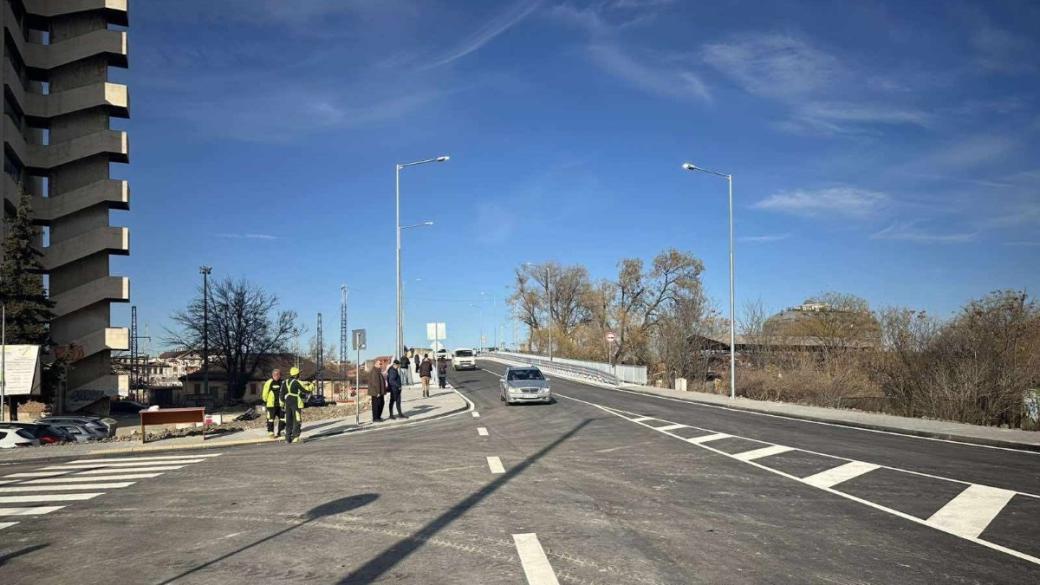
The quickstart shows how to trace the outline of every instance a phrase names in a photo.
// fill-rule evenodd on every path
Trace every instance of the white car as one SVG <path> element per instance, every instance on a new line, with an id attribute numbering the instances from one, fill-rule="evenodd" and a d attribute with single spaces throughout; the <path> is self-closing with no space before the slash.
<path id="1" fill-rule="evenodd" d="M 457 371 L 464 369 L 477 370 L 476 353 L 474 350 L 466 348 L 455 349 L 452 360 L 453 369 Z"/>
<path id="2" fill-rule="evenodd" d="M 26 429 L 6 427 L 7 428 L 0 428 L 0 448 L 5 449 L 19 447 L 40 446 L 40 442 Z"/>

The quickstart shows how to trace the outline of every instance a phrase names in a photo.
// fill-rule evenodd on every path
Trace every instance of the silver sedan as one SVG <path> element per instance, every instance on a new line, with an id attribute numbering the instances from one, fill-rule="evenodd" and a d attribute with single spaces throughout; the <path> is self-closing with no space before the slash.
<path id="1" fill-rule="evenodd" d="M 553 401 L 550 386 L 550 382 L 536 366 L 512 366 L 507 369 L 500 382 L 500 399 L 507 404 L 534 402 L 550 403 Z"/>

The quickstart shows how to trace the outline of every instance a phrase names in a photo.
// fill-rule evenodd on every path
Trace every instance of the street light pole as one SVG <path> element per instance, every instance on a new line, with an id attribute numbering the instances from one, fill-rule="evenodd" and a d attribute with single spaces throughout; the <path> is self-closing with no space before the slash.
<path id="1" fill-rule="evenodd" d="M 404 228 L 400 222 L 400 172 L 407 167 L 436 162 L 445 162 L 449 160 L 450 156 L 444 156 L 407 163 L 399 163 L 395 165 L 395 243 L 396 269 L 396 327 L 395 331 L 396 335 L 394 357 L 400 357 L 403 353 L 403 335 L 401 261 L 401 233 Z M 425 222 L 418 225 L 432 225 L 432 222 Z"/>
<path id="2" fill-rule="evenodd" d="M 551 281 L 551 267 L 547 264 L 546 273 L 546 282 L 548 305 L 549 346 L 549 359 L 551 363 L 553 360 L 553 347 L 554 343 L 553 334 L 552 296 Z"/>
<path id="3" fill-rule="evenodd" d="M 199 271 L 203 276 L 203 300 L 204 318 L 203 341 L 203 361 L 202 365 L 203 369 L 203 392 L 207 397 L 209 394 L 209 374 L 208 351 L 208 277 L 212 270 L 211 266 L 202 266 Z"/>
<path id="4" fill-rule="evenodd" d="M 736 373 L 735 350 L 735 279 L 734 246 L 733 199 L 733 175 L 702 168 L 688 162 L 681 165 L 684 170 L 702 172 L 726 178 L 728 185 L 729 264 L 729 318 L 730 340 L 730 399 L 735 398 L 735 379 Z"/>

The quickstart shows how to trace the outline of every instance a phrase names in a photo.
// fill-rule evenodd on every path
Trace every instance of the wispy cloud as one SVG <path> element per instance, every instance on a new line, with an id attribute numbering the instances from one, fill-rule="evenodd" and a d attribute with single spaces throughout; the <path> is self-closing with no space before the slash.
<path id="1" fill-rule="evenodd" d="M 486 23 L 475 32 L 447 51 L 442 55 L 433 59 L 424 69 L 430 69 L 449 64 L 476 51 L 487 44 L 525 19 L 542 4 L 542 0 L 522 0 L 517 2 L 491 20 Z"/>
<path id="2" fill-rule="evenodd" d="M 970 167 L 996 160 L 1003 157 L 1008 153 L 1018 148 L 1021 144 L 1019 139 L 1011 135 L 987 133 L 961 136 L 957 139 L 925 156 L 914 164 L 929 168 L 941 167 L 945 169 Z"/>
<path id="3" fill-rule="evenodd" d="M 263 240 L 275 240 L 279 238 L 275 235 L 254 233 L 220 233 L 215 235 L 220 238 L 231 239 Z"/>
<path id="4" fill-rule="evenodd" d="M 976 52 L 974 63 L 981 69 L 988 72 L 1007 74 L 1028 73 L 1037 69 L 1036 55 L 1040 52 L 1040 47 L 1034 41 L 1006 30 L 1001 29 L 991 26 L 984 26 L 976 31 L 971 38 L 971 43 Z"/>
<path id="5" fill-rule="evenodd" d="M 749 243 L 767 243 L 785 240 L 791 237 L 791 233 L 785 233 L 783 234 L 762 235 L 738 237 L 738 241 Z"/>
<path id="6" fill-rule="evenodd" d="M 780 123 L 781 128 L 797 132 L 811 132 L 832 134 L 853 133 L 862 133 L 867 125 L 913 125 L 923 127 L 927 126 L 931 117 L 927 112 L 914 109 L 904 109 L 877 104 L 849 102 L 809 102 L 795 107 L 790 119 Z"/>
<path id="7" fill-rule="evenodd" d="M 817 91 L 834 82 L 841 69 L 838 60 L 830 55 L 811 46 L 803 40 L 784 34 L 743 35 L 728 42 L 706 44 L 702 50 L 702 59 L 721 73 L 731 78 L 746 91 L 761 96 L 788 98 L 803 96 Z"/>
<path id="8" fill-rule="evenodd" d="M 1040 241 L 1010 241 L 1009 242 L 1005 242 L 1002 244 L 1006 246 L 1017 247 L 1040 247 Z"/>
<path id="9" fill-rule="evenodd" d="M 621 49 L 618 45 L 611 43 L 597 43 L 589 46 L 588 51 L 593 61 L 604 70 L 625 81 L 637 89 L 663 96 L 681 99 L 694 99 L 702 101 L 711 101 L 711 96 L 706 86 L 697 74 L 687 69 L 664 66 L 654 61 L 637 58 Z"/>
<path id="10" fill-rule="evenodd" d="M 847 186 L 841 186 L 814 190 L 798 190 L 774 194 L 754 204 L 752 208 L 809 217 L 826 216 L 863 219 L 875 216 L 889 205 L 890 199 L 886 194 L 874 191 Z"/>
<path id="11" fill-rule="evenodd" d="M 978 232 L 934 232 L 921 228 L 918 222 L 897 222 L 871 235 L 871 239 L 880 240 L 893 240 L 935 244 L 947 244 L 968 243 L 976 240 Z"/>

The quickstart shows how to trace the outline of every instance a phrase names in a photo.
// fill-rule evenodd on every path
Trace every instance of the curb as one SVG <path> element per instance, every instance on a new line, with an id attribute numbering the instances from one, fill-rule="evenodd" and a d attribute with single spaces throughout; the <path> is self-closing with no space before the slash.
<path id="1" fill-rule="evenodd" d="M 470 411 L 474 408 L 474 404 L 466 398 L 456 389 L 452 386 L 452 390 L 464 400 L 464 405 L 454 409 L 428 417 L 412 421 L 385 426 L 379 426 L 357 427 L 333 433 L 315 435 L 301 441 L 303 444 L 315 440 L 323 440 L 348 434 L 370 432 L 405 427 L 432 421 Z"/>
<path id="2" fill-rule="evenodd" d="M 781 413 L 744 404 L 722 404 L 690 397 L 681 397 L 665 396 L 641 390 L 639 386 L 610 385 L 583 380 L 563 374 L 555 373 L 554 376 L 590 386 L 623 391 L 651 397 L 682 401 L 714 407 L 743 411 L 772 416 L 881 432 L 941 440 L 974 445 L 1040 453 L 1040 444 L 1024 443 L 1016 441 L 991 438 L 967 436 L 953 433 L 906 428 L 801 414 Z M 503 365 L 510 362 L 494 358 L 483 358 Z"/>

